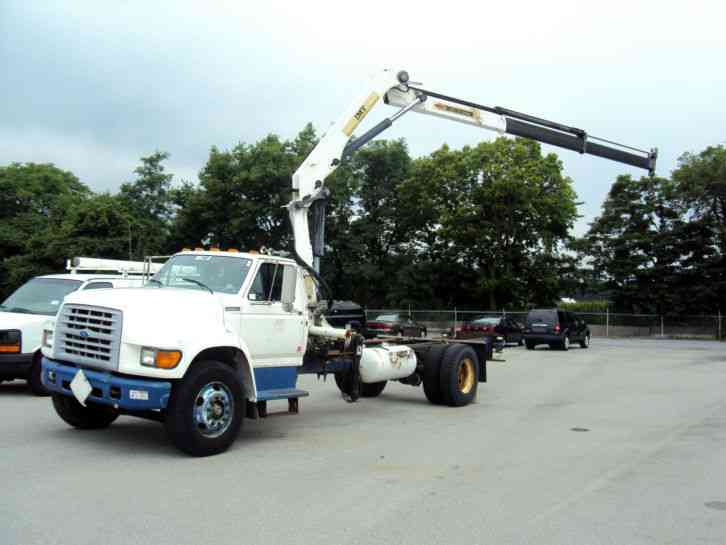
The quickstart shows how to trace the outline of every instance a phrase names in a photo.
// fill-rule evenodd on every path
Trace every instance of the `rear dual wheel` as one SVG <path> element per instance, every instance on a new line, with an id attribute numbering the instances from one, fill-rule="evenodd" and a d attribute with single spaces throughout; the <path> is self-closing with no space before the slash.
<path id="1" fill-rule="evenodd" d="M 450 345 L 433 345 L 424 358 L 424 391 L 428 400 L 432 403 L 453 406 L 463 406 L 469 404 L 475 399 L 478 386 L 479 368 L 479 360 L 475 351 L 469 346 L 462 344 L 454 344 Z"/>

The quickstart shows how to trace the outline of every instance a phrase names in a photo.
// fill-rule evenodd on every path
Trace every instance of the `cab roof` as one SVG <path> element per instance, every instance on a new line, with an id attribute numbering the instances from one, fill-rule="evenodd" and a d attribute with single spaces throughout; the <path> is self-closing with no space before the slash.
<path id="1" fill-rule="evenodd" d="M 83 273 L 65 273 L 63 274 L 50 274 L 37 276 L 33 278 L 41 278 L 56 279 L 69 280 L 86 281 L 90 280 L 129 279 L 142 279 L 142 275 L 130 275 L 124 276 L 120 274 L 103 274 L 95 273 L 97 274 Z"/>
<path id="2" fill-rule="evenodd" d="M 288 257 L 284 256 L 253 251 L 249 252 L 232 251 L 212 250 L 183 250 L 173 255 L 193 255 L 216 256 L 251 259 L 255 260 L 264 259 L 273 259 L 279 261 L 283 261 L 291 264 L 295 264 L 294 260 Z"/>

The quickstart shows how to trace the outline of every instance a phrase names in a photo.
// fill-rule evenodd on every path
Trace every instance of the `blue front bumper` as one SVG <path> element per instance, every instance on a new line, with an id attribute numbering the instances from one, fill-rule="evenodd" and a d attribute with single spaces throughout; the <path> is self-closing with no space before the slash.
<path id="1" fill-rule="evenodd" d="M 171 390 L 171 383 L 163 380 L 122 377 L 106 372 L 82 369 L 93 390 L 87 401 L 101 404 L 110 405 L 130 411 L 158 410 L 166 408 Z M 42 382 L 47 389 L 52 392 L 72 396 L 70 384 L 79 369 L 73 366 L 65 364 L 43 357 L 42 362 Z"/>

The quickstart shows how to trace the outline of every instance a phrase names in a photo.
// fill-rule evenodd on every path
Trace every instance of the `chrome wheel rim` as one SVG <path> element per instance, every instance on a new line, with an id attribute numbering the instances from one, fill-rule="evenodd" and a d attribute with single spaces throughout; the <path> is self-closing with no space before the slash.
<path id="1" fill-rule="evenodd" d="M 230 390 L 226 385 L 220 382 L 210 382 L 200 390 L 195 399 L 193 414 L 194 423 L 199 433 L 206 438 L 216 438 L 225 433 L 232 423 L 234 412 L 234 400 Z"/>
<path id="2" fill-rule="evenodd" d="M 564 344 L 565 349 L 568 349 L 570 344 L 569 337 L 565 335 Z"/>
<path id="3" fill-rule="evenodd" d="M 585 338 L 585 346 L 588 347 L 589 347 L 590 341 L 590 337 L 588 334 Z"/>

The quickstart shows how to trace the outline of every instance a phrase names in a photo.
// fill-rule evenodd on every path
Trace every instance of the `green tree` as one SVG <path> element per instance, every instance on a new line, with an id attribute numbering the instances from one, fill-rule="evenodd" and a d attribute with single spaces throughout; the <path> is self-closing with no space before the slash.
<path id="1" fill-rule="evenodd" d="M 718 248 L 708 221 L 699 217 L 684 204 L 684 190 L 678 183 L 666 178 L 644 177 L 636 180 L 628 176 L 619 176 L 612 186 L 599 217 L 592 223 L 584 240 L 578 243 L 581 250 L 588 258 L 597 278 L 602 278 L 617 309 L 625 312 L 688 313 L 700 313 L 713 306 L 713 302 L 718 296 L 718 283 L 712 267 Z"/>
<path id="2" fill-rule="evenodd" d="M 31 240 L 38 235 L 57 228 L 71 208 L 90 194 L 90 190 L 71 173 L 60 169 L 51 164 L 13 163 L 0 169 L 0 295 L 5 296 L 28 277 L 38 273 L 30 266 L 18 269 L 13 264 L 13 259 L 28 253 Z"/>
<path id="3" fill-rule="evenodd" d="M 416 162 L 415 171 L 402 189 L 409 203 L 414 202 L 418 213 L 416 231 L 431 260 L 442 264 L 449 278 L 449 293 L 455 293 L 456 304 L 493 308 L 550 302 L 557 297 L 559 290 L 559 272 L 564 260 L 561 250 L 576 217 L 576 199 L 571 180 L 563 175 L 561 163 L 555 154 L 543 156 L 539 144 L 528 140 L 500 138 L 494 141 L 453 151 L 445 147 Z M 451 269 L 459 269 L 456 276 L 450 276 Z"/>
<path id="4" fill-rule="evenodd" d="M 316 142 L 315 132 L 310 124 L 303 131 L 292 141 L 283 141 L 278 136 L 270 135 L 253 144 L 239 144 L 229 151 L 222 151 L 215 147 L 211 149 L 209 159 L 200 174 L 200 182 L 198 187 L 187 184 L 173 193 L 173 199 L 180 208 L 175 221 L 173 245 L 197 245 L 208 239 L 210 243 L 227 248 L 256 249 L 263 246 L 278 249 L 288 248 L 290 240 L 286 206 L 291 197 L 291 178 L 293 173 Z"/>
<path id="5" fill-rule="evenodd" d="M 166 172 L 163 162 L 170 157 L 168 153 L 158 151 L 141 159 L 141 164 L 134 170 L 136 180 L 122 184 L 119 194 L 121 205 L 125 208 L 128 218 L 127 230 L 131 230 L 132 236 L 133 255 L 137 259 L 143 259 L 146 255 L 157 254 L 161 253 L 165 247 L 170 233 L 170 223 L 173 212 L 173 198 L 171 186 L 173 175 Z"/>
<path id="6" fill-rule="evenodd" d="M 64 269 L 66 259 L 76 256 L 87 256 L 114 259 L 126 259 L 128 255 L 128 217 L 121 204 L 119 197 L 106 194 L 87 196 L 79 201 L 73 202 L 66 211 L 62 219 L 48 228 L 38 231 L 28 238 L 23 252 L 6 259 L 8 285 L 16 287 L 29 278 L 40 274 L 57 273 Z"/>
<path id="7" fill-rule="evenodd" d="M 407 204 L 401 190 L 404 182 L 411 173 L 412 162 L 404 140 L 386 141 L 378 140 L 356 153 L 351 160 L 339 168 L 327 182 L 331 194 L 326 232 L 329 252 L 322 263 L 322 272 L 339 297 L 352 298 L 372 306 L 388 304 L 401 304 L 409 294 L 420 301 L 422 284 L 415 286 L 417 274 L 414 265 L 416 257 L 411 240 L 411 219 L 417 215 L 415 208 Z"/>
<path id="8" fill-rule="evenodd" d="M 719 304 L 726 299 L 726 147 L 721 145 L 709 147 L 697 154 L 687 153 L 680 157 L 678 168 L 673 172 L 674 192 L 683 213 L 688 219 L 687 228 L 683 234 L 682 241 L 686 246 L 682 252 L 689 257 L 683 263 L 683 275 L 694 282 L 683 281 L 688 296 L 700 295 L 699 300 L 703 301 L 702 311 L 708 309 L 712 312 L 724 309 Z"/>

